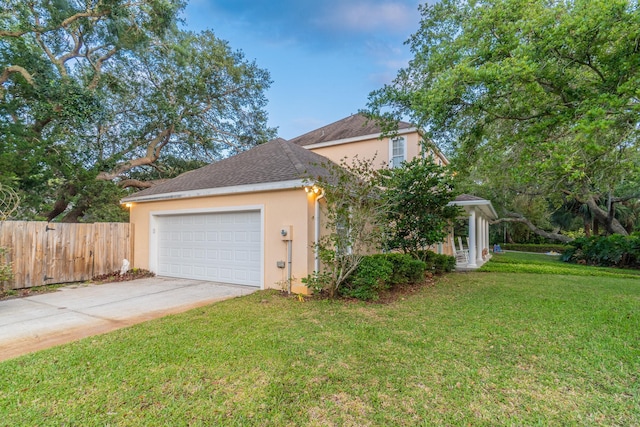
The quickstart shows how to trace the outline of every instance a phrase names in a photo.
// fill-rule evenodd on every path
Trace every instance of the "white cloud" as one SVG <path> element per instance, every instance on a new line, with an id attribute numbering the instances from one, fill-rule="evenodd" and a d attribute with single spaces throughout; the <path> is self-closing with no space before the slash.
<path id="1" fill-rule="evenodd" d="M 373 2 L 369 1 L 359 1 L 357 2 L 342 2 L 327 11 L 325 16 L 317 19 L 316 22 L 321 25 L 327 25 L 336 29 L 357 32 L 366 32 L 376 30 L 383 30 L 387 32 L 394 32 L 403 33 L 411 32 L 419 21 L 419 14 L 417 10 L 417 6 L 412 3 L 396 1 Z"/>

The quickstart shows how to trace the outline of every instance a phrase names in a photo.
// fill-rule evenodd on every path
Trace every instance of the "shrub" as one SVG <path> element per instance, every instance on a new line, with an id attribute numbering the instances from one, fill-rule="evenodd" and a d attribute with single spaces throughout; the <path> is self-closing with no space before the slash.
<path id="1" fill-rule="evenodd" d="M 412 255 L 397 253 L 388 253 L 390 254 L 378 255 L 374 255 L 384 257 L 392 264 L 393 272 L 389 281 L 391 286 L 393 286 L 417 283 L 423 280 L 427 264 L 410 256 Z"/>
<path id="2" fill-rule="evenodd" d="M 375 256 L 367 256 L 363 258 L 355 272 L 339 290 L 340 295 L 355 298 L 362 300 L 377 300 L 381 291 L 390 288 L 390 279 L 393 273 L 393 264 L 383 256 L 373 255 Z"/>
<path id="3" fill-rule="evenodd" d="M 434 262 L 433 267 L 433 271 L 437 274 L 441 274 L 454 271 L 456 265 L 456 261 L 455 257 L 447 255 L 441 254 L 434 254 L 433 261 Z"/>
<path id="4" fill-rule="evenodd" d="M 510 250 L 515 251 L 528 252 L 545 253 L 554 251 L 560 253 L 561 253 L 568 249 L 568 245 L 562 244 L 530 244 L 508 243 L 500 244 L 502 250 Z"/>
<path id="5" fill-rule="evenodd" d="M 7 259 L 8 251 L 5 247 L 0 247 L 0 289 L 2 286 L 2 282 L 8 281 L 12 279 L 13 277 L 12 267 L 11 263 Z"/>
<path id="6" fill-rule="evenodd" d="M 640 268 L 640 234 L 635 233 L 630 236 L 624 236 L 616 234 L 608 236 L 596 236 L 579 238 L 570 243 L 570 247 L 562 254 L 562 260 L 568 262 L 580 262 L 592 265 L 623 267 Z"/>
<path id="7" fill-rule="evenodd" d="M 436 274 L 441 274 L 455 270 L 456 262 L 455 257 L 443 254 L 438 254 L 432 251 L 425 250 L 418 253 L 418 257 L 423 260 L 426 264 L 426 270 L 432 272 Z"/>
<path id="8" fill-rule="evenodd" d="M 304 284 L 315 294 L 325 291 L 331 282 L 331 277 L 330 273 L 326 272 L 318 272 L 314 271 L 314 272 L 306 277 L 301 279 L 301 282 Z"/>

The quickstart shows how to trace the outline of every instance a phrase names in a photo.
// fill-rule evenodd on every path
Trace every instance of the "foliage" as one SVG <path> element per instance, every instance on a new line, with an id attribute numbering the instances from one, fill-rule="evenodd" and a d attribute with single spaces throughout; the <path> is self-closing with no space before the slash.
<path id="1" fill-rule="evenodd" d="M 12 188 L 7 185 L 3 185 L 0 181 L 0 222 L 11 218 L 14 213 L 19 207 L 20 203 L 20 199 L 18 195 Z"/>
<path id="2" fill-rule="evenodd" d="M 416 257 L 421 250 L 431 245 L 441 242 L 447 237 L 451 222 L 459 215 L 458 207 L 448 205 L 455 197 L 451 175 L 447 169 L 436 164 L 431 157 L 419 156 L 407 162 L 403 162 L 401 167 L 382 170 L 380 178 L 381 185 L 384 189 L 383 196 L 386 206 L 386 220 L 387 224 L 384 244 L 387 250 L 401 250 Z"/>
<path id="3" fill-rule="evenodd" d="M 13 277 L 12 264 L 8 260 L 8 249 L 4 247 L 0 247 L 0 287 L 3 282 L 11 280 Z"/>
<path id="4" fill-rule="evenodd" d="M 451 272 L 455 269 L 456 263 L 455 257 L 448 255 L 442 254 L 438 254 L 430 250 L 423 250 L 418 253 L 418 258 L 424 261 L 426 265 L 426 271 L 430 271 L 435 274 L 441 274 Z"/>
<path id="5" fill-rule="evenodd" d="M 144 278 L 153 277 L 156 275 L 152 272 L 144 269 L 136 268 L 128 270 L 124 275 L 118 270 L 110 273 L 106 273 L 101 275 L 95 276 L 91 279 L 92 282 L 103 283 L 118 282 L 129 281 Z"/>
<path id="6" fill-rule="evenodd" d="M 317 243 L 318 255 L 327 274 L 321 277 L 327 280 L 324 289 L 331 298 L 337 295 L 340 288 L 356 269 L 366 254 L 380 250 L 385 225 L 384 214 L 386 210 L 380 189 L 377 184 L 377 172 L 373 166 L 373 160 L 363 160 L 356 157 L 349 163 L 344 159 L 338 164 L 326 161 L 322 166 L 326 174 L 307 178 L 323 189 L 325 204 L 323 209 L 326 233 Z"/>
<path id="7" fill-rule="evenodd" d="M 640 155 L 637 90 L 640 85 L 639 47 L 636 36 L 640 30 L 640 16 L 636 2 L 624 0 L 572 0 L 560 2 L 541 0 L 443 0 L 434 4 L 426 3 L 419 8 L 422 14 L 421 28 L 408 40 L 414 57 L 409 66 L 399 72 L 393 83 L 371 94 L 368 104 L 372 114 L 383 114 L 392 122 L 405 115 L 428 132 L 437 144 L 450 147 L 458 177 L 494 189 L 497 195 L 502 194 L 504 211 L 518 209 L 513 202 L 520 194 L 551 212 L 569 199 L 587 205 L 596 219 L 603 224 L 608 233 L 629 234 L 619 219 L 613 213 L 617 204 L 639 195 Z"/>
<path id="8" fill-rule="evenodd" d="M 534 252 L 538 253 L 555 252 L 561 253 L 567 249 L 569 245 L 549 244 L 531 244 L 509 243 L 500 244 L 501 250 L 507 250 L 527 252 Z"/>
<path id="9" fill-rule="evenodd" d="M 365 256 L 354 273 L 347 280 L 344 286 L 340 288 L 340 295 L 363 300 L 377 300 L 381 291 L 404 285 L 421 283 L 424 279 L 426 264 L 422 261 L 418 260 L 407 254 L 395 253 L 384 253 Z"/>
<path id="10" fill-rule="evenodd" d="M 596 236 L 579 238 L 570 243 L 571 247 L 564 252 L 562 258 L 564 261 L 571 262 L 586 263 L 592 265 L 609 266 L 633 268 L 640 268 L 640 233 L 636 233 L 630 236 L 613 235 L 609 236 Z"/>
<path id="11" fill-rule="evenodd" d="M 378 300 L 380 292 L 391 287 L 390 281 L 394 272 L 392 263 L 383 256 L 367 256 L 362 259 L 354 273 L 350 276 L 345 285 L 340 288 L 339 292 L 342 296 L 354 298 L 362 300 Z"/>
<path id="12" fill-rule="evenodd" d="M 423 248 L 443 240 L 447 235 L 450 223 L 458 215 L 458 208 L 447 205 L 453 197 L 451 178 L 445 169 L 435 164 L 431 158 L 418 157 L 408 162 L 403 162 L 402 167 L 380 170 L 373 167 L 374 160 L 362 160 L 356 157 L 349 165 L 344 158 L 340 165 L 329 163 L 323 165 L 326 175 L 308 178 L 323 189 L 326 202 L 326 228 L 328 232 L 318 244 L 319 257 L 329 274 L 307 278 L 307 282 L 312 283 L 314 287 L 319 286 L 319 279 L 324 283 L 323 288 L 332 296 L 357 268 L 365 254 L 384 248 L 389 251 L 399 249 L 418 258 Z"/>
<path id="13" fill-rule="evenodd" d="M 314 272 L 306 277 L 302 277 L 301 282 L 314 294 L 320 294 L 326 290 L 331 282 L 331 274 L 325 271 L 321 272 L 314 271 Z M 288 280 L 287 285 L 288 287 Z"/>
<path id="14" fill-rule="evenodd" d="M 210 32 L 194 33 L 179 30 L 177 24 L 184 5 L 182 0 L 144 0 L 137 2 L 118 0 L 88 2 L 7 0 L 0 15 L 0 167 L 3 171 L 0 184 L 13 186 L 23 199 L 19 216 L 24 219 L 61 219 L 68 222 L 104 220 L 127 216 L 116 208 L 119 192 L 111 188 L 96 197 L 101 182 L 116 185 L 121 189 L 150 187 L 156 181 L 175 176 L 180 167 L 188 169 L 220 159 L 266 141 L 275 133 L 266 126 L 265 93 L 270 84 L 269 74 Z"/>
<path id="15" fill-rule="evenodd" d="M 412 284 L 419 283 L 424 279 L 424 275 L 426 268 L 426 263 L 420 260 L 416 259 L 412 256 L 407 254 L 393 253 L 382 254 L 376 256 L 385 258 L 392 266 L 392 274 L 389 279 L 389 283 L 391 287 L 399 286 L 407 284 Z"/>

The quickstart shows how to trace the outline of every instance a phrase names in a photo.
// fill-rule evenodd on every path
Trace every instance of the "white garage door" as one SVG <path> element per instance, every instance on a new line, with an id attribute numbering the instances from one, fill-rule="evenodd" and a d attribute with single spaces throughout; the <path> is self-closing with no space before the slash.
<path id="1" fill-rule="evenodd" d="M 157 275 L 214 281 L 255 286 L 260 286 L 262 274 L 261 269 L 261 216 L 259 211 L 245 211 L 241 212 L 229 212 L 157 216 L 158 242 L 158 261 Z"/>

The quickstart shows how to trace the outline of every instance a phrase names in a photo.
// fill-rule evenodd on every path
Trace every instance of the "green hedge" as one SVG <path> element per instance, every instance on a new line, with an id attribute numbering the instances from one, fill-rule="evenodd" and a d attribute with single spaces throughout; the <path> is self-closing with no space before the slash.
<path id="1" fill-rule="evenodd" d="M 339 290 L 340 295 L 363 300 L 378 300 L 380 292 L 401 285 L 417 283 L 423 280 L 426 267 L 425 263 L 408 255 L 396 253 L 371 255 L 364 257 L 357 269 Z"/>
<path id="2" fill-rule="evenodd" d="M 515 251 L 528 252 L 545 253 L 554 251 L 559 253 L 563 252 L 569 248 L 569 246 L 564 244 L 527 244 L 509 243 L 500 244 L 501 250 L 510 250 Z"/>
<path id="3" fill-rule="evenodd" d="M 442 254 L 438 254 L 433 251 L 425 250 L 418 253 L 418 257 L 426 263 L 426 270 L 432 272 L 436 274 L 441 274 L 453 271 L 455 269 L 456 263 L 455 257 L 447 255 Z"/>
<path id="4" fill-rule="evenodd" d="M 616 234 L 608 236 L 596 236 L 579 238 L 570 243 L 570 247 L 563 253 L 562 260 L 567 262 L 582 263 L 593 265 L 632 268 L 640 268 L 640 233 L 635 233 L 630 236 L 624 236 Z"/>

